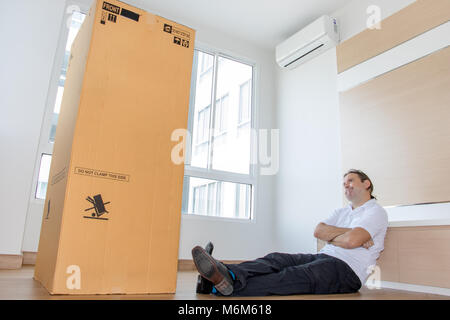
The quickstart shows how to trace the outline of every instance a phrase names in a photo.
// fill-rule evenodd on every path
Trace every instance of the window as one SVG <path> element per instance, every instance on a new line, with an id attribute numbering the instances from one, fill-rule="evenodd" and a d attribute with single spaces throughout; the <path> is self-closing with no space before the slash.
<path id="1" fill-rule="evenodd" d="M 50 133 L 49 140 L 52 144 L 55 140 L 56 128 L 60 111 L 66 76 L 70 55 L 71 46 L 86 16 L 86 15 L 80 12 L 74 11 L 71 18 L 69 31 L 66 44 L 63 62 L 58 83 L 57 93 L 53 111 L 51 128 Z"/>
<path id="2" fill-rule="evenodd" d="M 212 182 L 208 180 L 203 179 L 199 179 L 191 178 L 190 184 L 192 187 L 192 191 L 193 197 L 192 202 L 193 204 L 190 212 L 197 214 L 203 215 L 207 215 L 222 216 L 222 201 L 223 197 L 222 188 L 222 182 L 218 182 L 216 181 Z"/>
<path id="3" fill-rule="evenodd" d="M 39 171 L 38 180 L 35 196 L 38 199 L 43 199 L 45 200 L 48 181 L 50 169 L 51 159 L 51 155 L 46 154 L 42 154 L 40 163 L 40 167 Z"/>
<path id="4" fill-rule="evenodd" d="M 188 129 L 193 133 L 192 140 L 192 145 L 188 146 L 189 151 L 185 160 L 185 175 L 183 193 L 183 213 L 210 216 L 245 219 L 251 219 L 253 195 L 256 181 L 251 162 L 252 141 L 251 137 L 252 121 L 252 91 L 254 66 L 235 58 L 228 57 L 213 51 L 195 49 L 194 58 Z M 248 126 L 241 126 L 244 121 Z"/>
<path id="5" fill-rule="evenodd" d="M 86 16 L 84 12 L 88 12 L 88 8 L 84 3 L 71 0 L 67 2 L 65 13 L 63 17 L 64 21 L 59 40 L 52 72 L 52 76 L 46 103 L 46 110 L 42 126 L 39 147 L 36 157 L 36 168 L 38 168 L 34 174 L 33 181 L 33 185 L 36 191 L 31 193 L 30 202 L 42 204 L 42 199 L 45 199 L 47 189 L 51 159 L 60 109 L 64 91 L 64 88 L 72 44 Z"/>
<path id="6" fill-rule="evenodd" d="M 182 208 L 185 214 L 193 214 L 207 216 L 248 219 L 250 218 L 251 201 L 252 197 L 251 195 L 252 185 L 221 181 L 185 176 L 184 183 L 184 193 L 188 198 L 186 202 L 186 207 Z"/>

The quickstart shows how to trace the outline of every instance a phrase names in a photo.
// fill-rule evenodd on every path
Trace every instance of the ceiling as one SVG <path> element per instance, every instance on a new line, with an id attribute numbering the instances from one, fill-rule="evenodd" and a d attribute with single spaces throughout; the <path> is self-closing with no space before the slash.
<path id="1" fill-rule="evenodd" d="M 197 29 L 207 28 L 248 41 L 257 46 L 268 48 L 273 48 L 279 43 L 324 14 L 331 14 L 353 0 L 230 0 L 123 0 L 126 2 L 156 14 Z"/>

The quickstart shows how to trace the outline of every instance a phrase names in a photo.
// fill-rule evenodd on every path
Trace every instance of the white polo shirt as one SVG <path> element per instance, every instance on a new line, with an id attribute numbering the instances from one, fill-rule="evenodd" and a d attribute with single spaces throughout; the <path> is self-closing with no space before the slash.
<path id="1" fill-rule="evenodd" d="M 388 225 L 388 219 L 387 212 L 377 203 L 375 199 L 371 199 L 359 207 L 353 210 L 351 204 L 341 209 L 336 209 L 330 217 L 322 221 L 324 224 L 342 228 L 354 228 L 359 227 L 368 231 L 372 238 L 374 245 L 368 249 L 361 247 L 350 249 L 346 249 L 330 244 L 325 245 L 319 252 L 325 254 L 335 257 L 342 260 L 348 264 L 361 280 L 361 284 L 364 285 L 366 280 L 370 273 L 370 267 L 375 266 L 376 262 L 381 252 L 384 248 L 384 240 Z"/>

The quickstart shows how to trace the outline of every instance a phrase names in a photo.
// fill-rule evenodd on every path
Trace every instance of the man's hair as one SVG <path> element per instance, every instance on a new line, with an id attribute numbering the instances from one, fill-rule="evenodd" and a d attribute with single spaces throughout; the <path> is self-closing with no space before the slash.
<path id="1" fill-rule="evenodd" d="M 370 183 L 370 185 L 368 189 L 366 189 L 370 191 L 370 195 L 371 199 L 376 199 L 376 197 L 372 195 L 373 189 L 374 189 L 373 184 L 369 177 L 363 171 L 355 169 L 350 169 L 344 174 L 344 178 L 349 174 L 353 173 L 354 174 L 358 175 L 362 183 L 363 182 L 367 179 Z"/>

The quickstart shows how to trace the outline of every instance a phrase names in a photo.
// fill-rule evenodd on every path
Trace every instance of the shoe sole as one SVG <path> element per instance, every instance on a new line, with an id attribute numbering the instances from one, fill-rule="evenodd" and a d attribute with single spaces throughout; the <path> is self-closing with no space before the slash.
<path id="1" fill-rule="evenodd" d="M 233 287 L 231 283 L 225 278 L 219 270 L 214 259 L 212 259 L 202 247 L 197 246 L 192 249 L 192 254 L 194 263 L 197 269 L 202 276 L 214 284 L 214 285 L 219 292 L 224 295 L 230 295 L 233 291 Z"/>

